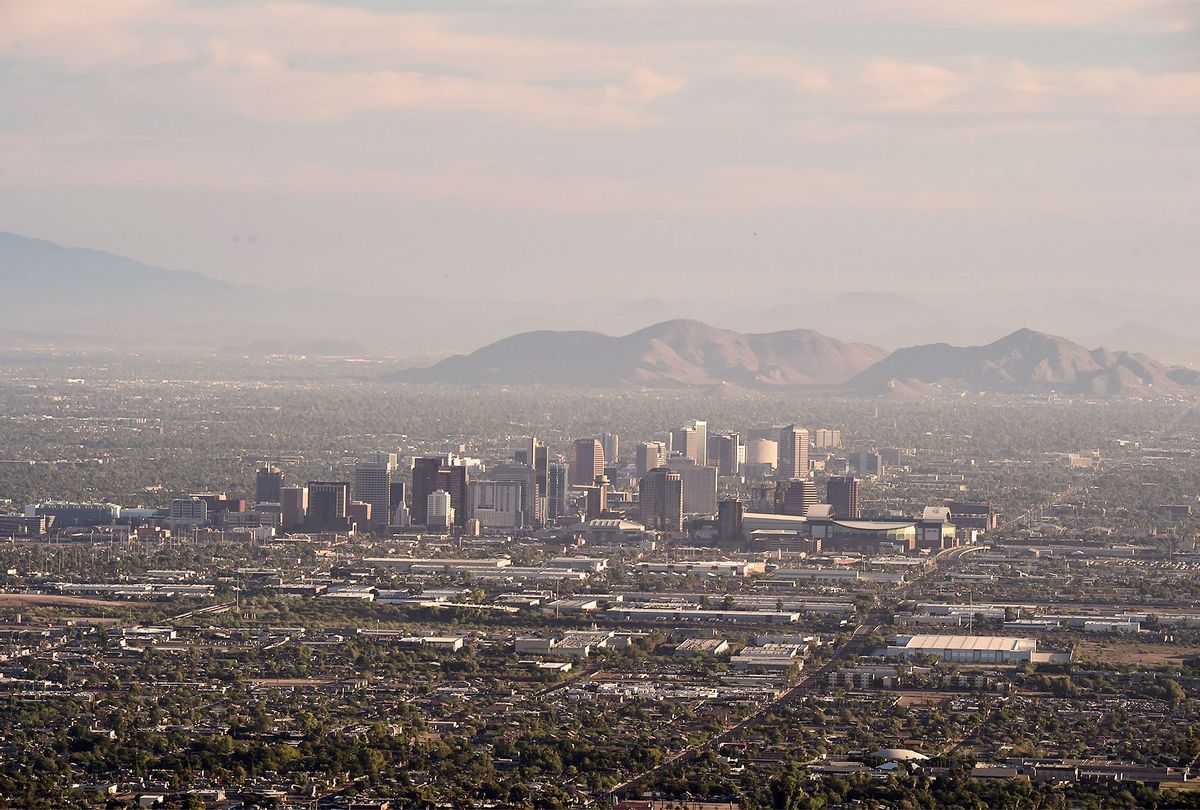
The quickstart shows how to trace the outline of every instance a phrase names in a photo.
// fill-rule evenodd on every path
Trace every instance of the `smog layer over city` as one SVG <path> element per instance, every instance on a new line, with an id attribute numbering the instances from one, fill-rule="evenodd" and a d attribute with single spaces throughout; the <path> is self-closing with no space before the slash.
<path id="1" fill-rule="evenodd" d="M 411 0 L 0 0 L 0 729 L 0 808 L 811 810 L 841 808 L 1200 808 L 1200 5 L 1176 0 L 848 0 L 826 3 L 755 0 Z"/>

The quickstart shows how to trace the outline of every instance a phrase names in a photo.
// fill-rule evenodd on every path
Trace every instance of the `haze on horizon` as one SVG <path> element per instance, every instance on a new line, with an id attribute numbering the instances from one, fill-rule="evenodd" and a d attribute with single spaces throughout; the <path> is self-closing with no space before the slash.
<path id="1" fill-rule="evenodd" d="M 243 2 L 8 0 L 0 12 L 0 230 L 104 250 L 241 284 L 403 293 L 557 300 L 594 295 L 739 298 L 809 290 L 888 289 L 912 295 L 922 290 L 1135 289 L 1157 294 L 1200 295 L 1194 264 L 1200 245 L 1200 10 L 1196 3 L 1123 0 L 1006 1 L 852 0 L 838 4 L 747 0 L 591 0 L 505 3 Z"/>

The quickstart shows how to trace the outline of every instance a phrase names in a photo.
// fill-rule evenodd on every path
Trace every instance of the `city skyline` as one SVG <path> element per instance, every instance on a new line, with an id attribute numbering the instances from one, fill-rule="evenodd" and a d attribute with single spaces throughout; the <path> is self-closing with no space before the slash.
<path id="1" fill-rule="evenodd" d="M 1200 3 L 1195 0 L 687 0 L 0 0 L 0 426 L 0 807 L 376 810 L 475 807 L 551 810 L 1200 807 L 1200 273 Z"/>

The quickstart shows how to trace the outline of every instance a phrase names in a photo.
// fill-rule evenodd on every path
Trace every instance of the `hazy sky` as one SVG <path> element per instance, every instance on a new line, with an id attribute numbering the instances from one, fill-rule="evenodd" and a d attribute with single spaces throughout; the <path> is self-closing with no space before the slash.
<path id="1" fill-rule="evenodd" d="M 544 2 L 287 2 L 148 0 L 0 0 L 0 229 L 112 251 L 237 282 L 555 299 L 577 295 L 768 296 L 811 288 L 897 290 L 1097 286 L 1200 289 L 1200 2 L 1136 0 L 548 0 Z"/>

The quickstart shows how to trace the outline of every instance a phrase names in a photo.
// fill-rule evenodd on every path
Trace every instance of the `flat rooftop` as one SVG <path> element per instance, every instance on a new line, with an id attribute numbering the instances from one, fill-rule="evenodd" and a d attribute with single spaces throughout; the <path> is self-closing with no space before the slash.
<path id="1" fill-rule="evenodd" d="M 920 634 L 909 637 L 899 636 L 896 641 L 896 646 L 911 648 L 1004 651 L 1017 651 L 1030 649 L 1035 643 L 1035 639 L 1014 637 Z"/>

